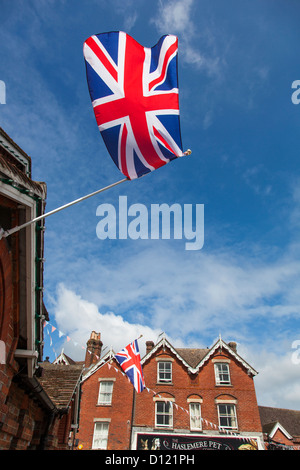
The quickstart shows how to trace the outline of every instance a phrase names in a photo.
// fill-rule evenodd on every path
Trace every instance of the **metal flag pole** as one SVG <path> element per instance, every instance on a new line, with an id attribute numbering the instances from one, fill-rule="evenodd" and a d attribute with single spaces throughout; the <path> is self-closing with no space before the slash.
<path id="1" fill-rule="evenodd" d="M 6 231 L 4 231 L 0 226 L 0 238 L 7 237 L 12 234 L 36 222 L 60 211 L 71 206 L 100 193 L 124 182 L 130 180 L 129 178 L 125 178 L 112 184 L 91 193 L 75 200 L 49 212 L 41 215 L 19 226 L 14 227 Z"/>

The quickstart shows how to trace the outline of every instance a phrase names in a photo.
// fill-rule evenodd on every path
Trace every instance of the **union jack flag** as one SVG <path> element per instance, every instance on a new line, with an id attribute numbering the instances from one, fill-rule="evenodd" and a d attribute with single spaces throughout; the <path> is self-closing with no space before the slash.
<path id="1" fill-rule="evenodd" d="M 84 42 L 83 52 L 86 66 L 87 82 L 97 124 L 109 153 L 120 171 L 129 179 L 137 178 L 164 165 L 175 158 L 183 156 L 180 130 L 177 67 L 177 61 L 178 41 L 176 36 L 170 35 L 163 36 L 153 48 L 146 48 L 142 46 L 126 33 L 119 31 L 93 35 Z"/>
<path id="2" fill-rule="evenodd" d="M 137 340 L 135 340 L 128 345 L 122 350 L 118 354 L 114 354 L 121 367 L 131 382 L 138 393 L 142 392 L 144 390 L 145 386 L 144 378 L 141 363 L 140 355 Z"/>

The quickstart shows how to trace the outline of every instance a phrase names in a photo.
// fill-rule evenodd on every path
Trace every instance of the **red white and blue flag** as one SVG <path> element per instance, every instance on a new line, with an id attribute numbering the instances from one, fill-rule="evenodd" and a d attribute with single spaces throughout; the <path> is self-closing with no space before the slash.
<path id="1" fill-rule="evenodd" d="M 118 353 L 114 355 L 121 367 L 131 382 L 135 389 L 139 393 L 144 390 L 145 386 L 144 378 L 142 369 L 140 356 L 137 339 L 128 345 L 122 350 Z"/>
<path id="2" fill-rule="evenodd" d="M 85 60 L 88 86 L 96 120 L 98 126 L 108 151 L 120 171 L 129 179 L 137 178 L 164 165 L 175 158 L 183 156 L 180 130 L 177 61 L 178 41 L 176 36 L 170 35 L 163 36 L 155 46 L 148 48 L 142 46 L 126 33 L 119 31 L 94 35 L 88 38 L 84 43 L 83 51 Z"/>

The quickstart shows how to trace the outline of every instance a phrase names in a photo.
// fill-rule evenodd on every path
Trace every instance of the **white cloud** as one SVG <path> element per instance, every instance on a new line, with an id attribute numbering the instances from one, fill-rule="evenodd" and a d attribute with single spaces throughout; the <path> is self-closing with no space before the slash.
<path id="1" fill-rule="evenodd" d="M 213 42 L 213 36 L 211 31 L 207 29 L 199 34 L 197 26 L 194 21 L 195 16 L 194 11 L 198 3 L 193 0 L 168 0 L 166 1 L 160 0 L 158 10 L 156 16 L 151 19 L 151 23 L 155 25 L 160 34 L 173 34 L 178 35 L 182 59 L 185 63 L 199 69 L 200 68 L 215 76 L 219 72 L 220 60 L 213 52 L 210 56 L 202 51 L 200 47 L 195 47 L 196 43 L 205 44 Z"/>
<path id="2" fill-rule="evenodd" d="M 82 360 L 85 354 L 83 350 L 92 330 L 101 333 L 101 339 L 106 353 L 111 346 L 117 352 L 134 339 L 144 335 L 139 341 L 141 356 L 145 355 L 145 343 L 148 339 L 156 342 L 162 330 L 144 326 L 137 321 L 131 323 L 127 321 L 120 315 L 110 312 L 102 314 L 94 303 L 86 300 L 62 284 L 58 286 L 57 295 L 54 311 L 57 324 L 59 329 L 70 337 L 70 341 L 64 343 L 64 351 L 75 360 Z M 277 352 L 271 350 L 270 346 L 274 347 L 274 338 L 270 338 L 268 344 L 261 344 L 259 349 L 251 344 L 238 343 L 238 353 L 259 372 L 254 379 L 258 403 L 260 405 L 299 409 L 299 364 L 292 360 L 294 350 L 285 338 L 276 343 Z M 169 341 L 176 347 L 191 347 L 187 342 L 168 336 Z M 195 344 L 191 346 L 204 347 L 208 345 Z M 211 345 L 217 338 L 212 338 Z M 54 339 L 55 332 L 51 335 Z M 230 340 L 223 337 L 226 341 Z"/>
<path id="3" fill-rule="evenodd" d="M 191 337 L 207 341 L 219 333 L 223 335 L 235 332 L 238 339 L 257 344 L 260 338 L 267 334 L 265 330 L 257 331 L 256 322 L 264 322 L 269 325 L 270 319 L 281 321 L 296 319 L 300 310 L 300 296 L 298 288 L 300 275 L 300 263 L 287 256 L 272 262 L 235 254 L 230 250 L 226 253 L 217 252 L 213 254 L 202 252 L 192 255 L 163 245 L 158 244 L 144 250 L 138 249 L 129 255 L 127 249 L 122 249 L 122 257 L 117 249 L 116 258 L 110 256 L 108 260 L 97 257 L 85 259 L 64 253 L 69 260 L 67 266 L 64 258 L 52 259 L 56 277 L 63 281 L 67 290 L 64 295 L 59 290 L 59 309 L 55 308 L 55 315 L 62 325 L 65 320 L 72 332 L 72 321 L 78 330 L 81 319 L 86 318 L 82 323 L 83 329 L 88 319 L 88 330 L 95 329 L 100 317 L 98 311 L 103 312 L 112 311 L 117 313 L 117 319 L 122 323 L 125 317 L 124 325 L 120 325 L 120 331 L 127 328 L 129 322 L 135 325 L 143 325 L 157 332 L 165 331 L 170 336 L 186 341 Z M 69 313 L 67 297 L 68 290 L 75 292 L 84 299 L 89 299 L 90 303 L 76 300 L 76 305 L 80 305 L 80 311 L 75 310 L 70 316 L 62 311 L 65 307 Z M 115 317 L 105 316 L 105 320 L 115 322 Z M 87 314 L 83 315 L 84 308 L 87 308 Z M 69 303 L 75 300 L 71 295 Z"/>
<path id="4" fill-rule="evenodd" d="M 114 12 L 121 16 L 123 16 L 122 17 L 124 21 L 124 28 L 123 28 L 125 32 L 129 33 L 131 30 L 135 25 L 138 19 L 138 13 L 136 8 L 137 6 L 135 0 L 115 0 L 113 5 L 114 7 Z"/>
<path id="5" fill-rule="evenodd" d="M 292 344 L 286 344 L 277 341 L 277 353 L 267 350 L 262 344 L 259 351 L 249 350 L 247 352 L 248 359 L 252 365 L 256 366 L 258 373 L 254 380 L 256 389 L 258 404 L 262 406 L 270 406 L 294 409 L 300 409 L 299 401 L 300 391 L 299 379 L 300 365 L 293 363 L 292 356 L 293 353 Z"/>
<path id="6" fill-rule="evenodd" d="M 180 40 L 182 41 L 183 58 L 187 63 L 199 66 L 203 64 L 204 60 L 200 52 L 193 47 L 191 39 L 193 35 L 194 27 L 192 16 L 192 9 L 194 0 L 169 0 L 165 2 L 160 1 L 160 5 L 156 17 L 152 18 L 151 21 L 156 27 L 160 34 L 174 34 L 180 36 Z"/>
<path id="7" fill-rule="evenodd" d="M 84 358 L 84 353 L 81 348 L 86 345 L 92 331 L 100 332 L 103 345 L 103 349 L 112 347 L 115 352 L 123 348 L 130 342 L 142 335 L 144 336 L 139 340 L 139 344 L 141 356 L 145 355 L 145 342 L 149 340 L 156 341 L 162 330 L 151 328 L 135 322 L 131 323 L 125 320 L 121 315 L 117 315 L 112 312 L 100 313 L 98 307 L 92 302 L 86 300 L 60 283 L 57 290 L 57 298 L 55 302 L 54 312 L 55 318 L 59 331 L 63 332 L 66 340 L 67 335 L 71 340 L 64 343 L 65 352 L 70 355 L 73 359 L 80 360 Z M 180 345 L 183 343 L 173 340 L 175 344 Z"/>
<path id="8" fill-rule="evenodd" d="M 280 213 L 280 224 L 290 229 L 284 232 L 288 241 L 284 249 L 247 241 L 237 244 L 221 239 L 220 247 L 214 250 L 204 248 L 197 252 L 185 252 L 183 240 L 126 240 L 122 241 L 96 240 L 92 244 L 84 239 L 89 235 L 80 233 L 76 225 L 61 233 L 55 244 L 50 232 L 46 233 L 47 258 L 51 260 L 49 267 L 45 264 L 46 295 L 52 292 L 47 286 L 63 282 L 67 291 L 71 291 L 81 298 L 82 302 L 77 299 L 81 313 L 85 303 L 84 299 L 89 299 L 88 310 L 91 317 L 86 335 L 98 325 L 99 313 L 113 311 L 120 323 L 124 322 L 124 328 L 140 325 L 158 333 L 164 331 L 173 338 L 202 347 L 199 342 L 210 342 L 218 334 L 262 349 L 269 334 L 272 338 L 272 349 L 276 350 L 278 340 L 282 340 L 281 335 L 292 334 L 291 324 L 298 321 L 300 306 L 299 284 L 300 280 L 299 244 L 294 242 L 298 224 L 299 196 L 295 185 L 292 194 L 292 200 L 285 204 L 286 214 Z M 59 314 L 61 326 L 65 318 L 71 331 L 73 319 L 79 332 L 79 320 L 83 315 L 71 315 L 64 318 L 62 306 L 69 308 L 61 301 L 68 295 L 60 293 Z M 290 326 L 281 333 L 281 327 L 288 322 Z M 106 321 L 113 321 L 114 317 L 106 316 Z M 59 243 L 64 247 L 63 256 Z"/>
<path id="9" fill-rule="evenodd" d="M 184 33 L 185 31 L 189 31 L 193 32 L 194 27 L 193 22 L 191 18 L 191 13 L 194 0 L 169 0 L 165 2 L 161 0 L 160 3 L 159 13 L 154 21 L 159 30 L 163 30 L 165 27 L 167 30 L 172 29 L 179 33 Z"/>
<path id="10" fill-rule="evenodd" d="M 125 17 L 124 24 L 124 28 L 126 32 L 130 32 L 134 26 L 137 20 L 138 16 L 137 12 L 133 11 L 130 15 L 126 15 Z"/>

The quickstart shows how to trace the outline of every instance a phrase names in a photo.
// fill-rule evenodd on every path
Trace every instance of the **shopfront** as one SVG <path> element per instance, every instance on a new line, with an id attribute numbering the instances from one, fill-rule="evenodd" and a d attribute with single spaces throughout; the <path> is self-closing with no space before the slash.
<path id="1" fill-rule="evenodd" d="M 217 450 L 259 450 L 259 443 L 257 437 L 251 437 L 210 435 L 195 435 L 173 434 L 151 433 L 144 434 L 138 433 L 136 437 L 136 450 L 156 450 L 179 451 Z"/>

